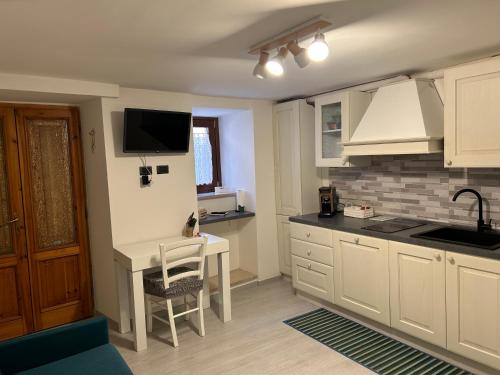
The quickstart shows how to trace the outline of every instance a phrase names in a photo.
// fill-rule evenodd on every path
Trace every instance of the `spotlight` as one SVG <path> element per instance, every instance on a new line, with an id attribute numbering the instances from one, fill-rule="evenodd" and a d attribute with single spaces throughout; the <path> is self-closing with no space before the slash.
<path id="1" fill-rule="evenodd" d="M 283 65 L 288 52 L 287 48 L 285 47 L 281 47 L 277 55 L 267 62 L 265 66 L 267 71 L 273 75 L 278 76 L 279 76 L 283 75 L 284 69 Z"/>
<path id="2" fill-rule="evenodd" d="M 313 61 L 317 62 L 325 60 L 329 54 L 329 48 L 325 40 L 324 34 L 318 32 L 316 33 L 313 41 L 307 50 L 308 57 Z"/>
<path id="3" fill-rule="evenodd" d="M 287 44 L 287 46 L 288 50 L 294 55 L 294 59 L 297 64 L 300 68 L 305 68 L 310 62 L 310 60 L 307 54 L 307 49 L 303 48 L 298 45 L 297 41 L 292 41 Z"/>
<path id="4" fill-rule="evenodd" d="M 261 51 L 260 54 L 259 60 L 255 67 L 253 71 L 253 74 L 256 78 L 263 79 L 267 78 L 267 72 L 265 68 L 265 66 L 269 58 L 269 54 L 265 51 Z"/>

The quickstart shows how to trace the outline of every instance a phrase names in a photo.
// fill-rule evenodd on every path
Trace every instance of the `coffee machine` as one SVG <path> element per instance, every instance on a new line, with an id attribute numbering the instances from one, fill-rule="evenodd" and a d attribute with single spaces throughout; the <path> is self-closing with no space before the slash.
<path id="1" fill-rule="evenodd" d="M 324 218 L 333 217 L 336 212 L 337 203 L 336 190 L 333 186 L 326 187 L 319 187 L 319 195 L 320 211 L 318 216 Z"/>

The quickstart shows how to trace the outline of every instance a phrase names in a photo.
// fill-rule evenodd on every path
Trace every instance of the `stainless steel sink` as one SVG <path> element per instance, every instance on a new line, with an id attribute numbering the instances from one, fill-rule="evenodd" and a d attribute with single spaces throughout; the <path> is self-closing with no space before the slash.
<path id="1" fill-rule="evenodd" d="M 411 237 L 420 238 L 443 242 L 463 245 L 476 247 L 489 250 L 494 250 L 500 247 L 500 234 L 489 232 L 481 232 L 451 227 L 444 227 L 436 229 L 411 235 Z"/>

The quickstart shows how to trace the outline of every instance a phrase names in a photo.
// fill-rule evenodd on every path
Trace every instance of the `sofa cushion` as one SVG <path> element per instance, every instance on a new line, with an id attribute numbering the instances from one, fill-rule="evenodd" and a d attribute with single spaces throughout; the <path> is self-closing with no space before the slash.
<path id="1" fill-rule="evenodd" d="M 4 375 L 10 375 L 33 368 L 42 366 L 62 359 L 109 343 L 108 330 L 107 321 L 105 317 L 100 316 L 93 318 L 84 320 L 37 332 L 5 341 L 0 342 L 0 372 Z"/>
<path id="2" fill-rule="evenodd" d="M 72 375 L 134 375 L 116 349 L 110 344 L 106 344 L 80 353 L 42 366 L 19 372 L 16 374 L 23 375 L 57 375 L 61 374 Z"/>

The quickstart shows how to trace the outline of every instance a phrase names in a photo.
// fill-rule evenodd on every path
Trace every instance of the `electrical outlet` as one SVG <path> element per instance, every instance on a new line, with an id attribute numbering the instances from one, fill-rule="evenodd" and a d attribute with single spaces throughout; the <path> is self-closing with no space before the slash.
<path id="1" fill-rule="evenodd" d="M 152 166 L 145 166 L 147 167 L 141 166 L 143 167 L 139 167 L 139 175 L 141 176 L 145 176 L 152 175 Z"/>
<path id="2" fill-rule="evenodd" d="M 169 166 L 167 165 L 160 165 L 156 166 L 156 173 L 159 174 L 168 174 L 169 172 Z"/>

